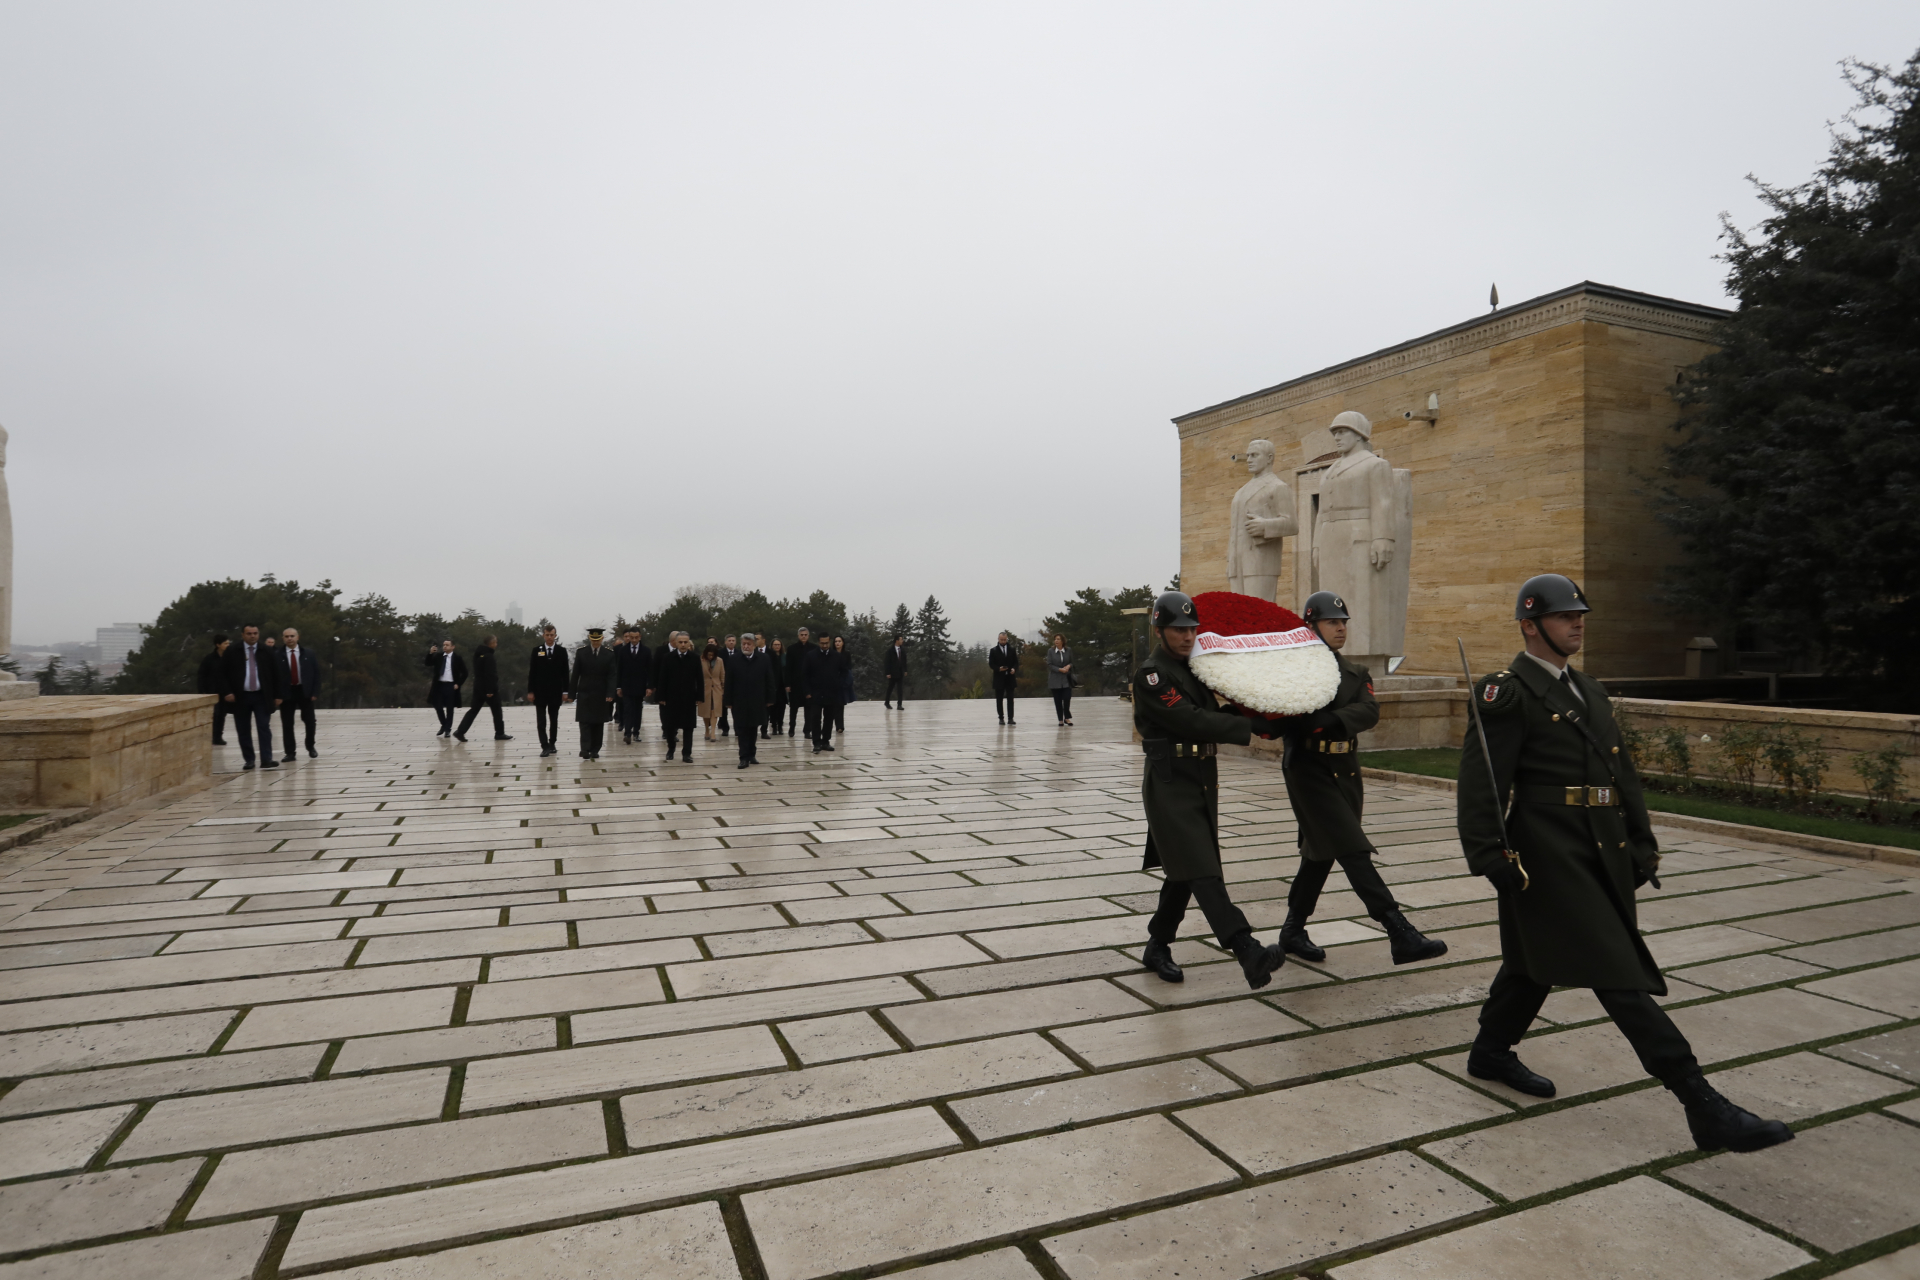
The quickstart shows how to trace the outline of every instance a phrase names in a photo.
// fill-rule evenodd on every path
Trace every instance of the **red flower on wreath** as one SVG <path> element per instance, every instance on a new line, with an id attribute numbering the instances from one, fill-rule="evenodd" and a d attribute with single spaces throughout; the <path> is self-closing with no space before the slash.
<path id="1" fill-rule="evenodd" d="M 1292 631 L 1306 625 L 1297 614 L 1274 603 L 1234 592 L 1216 591 L 1201 593 L 1193 598 L 1199 621 L 1199 630 L 1224 636 L 1253 635 Z"/>

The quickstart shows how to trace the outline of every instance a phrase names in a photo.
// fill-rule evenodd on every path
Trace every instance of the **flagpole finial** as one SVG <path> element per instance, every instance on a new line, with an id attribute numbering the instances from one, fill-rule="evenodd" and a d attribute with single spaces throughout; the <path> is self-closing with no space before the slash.
<path id="1" fill-rule="evenodd" d="M 1496 282 L 1490 289 L 1489 302 L 1490 310 L 1498 310 L 1499 306 L 1499 296 Z"/>

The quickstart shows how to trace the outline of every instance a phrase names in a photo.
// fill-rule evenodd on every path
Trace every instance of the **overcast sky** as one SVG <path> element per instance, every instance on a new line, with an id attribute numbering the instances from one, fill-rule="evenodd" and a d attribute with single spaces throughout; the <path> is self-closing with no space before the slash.
<path id="1" fill-rule="evenodd" d="M 1164 582 L 1177 568 L 1177 443 L 1168 418 L 1482 313 L 1490 281 L 1509 303 L 1588 279 L 1705 303 L 1723 302 L 1717 219 L 1758 220 L 1745 175 L 1798 183 L 1825 155 L 1825 124 L 1850 106 L 1838 59 L 1904 60 L 1920 42 L 1920 13 L 1911 2 L 1329 5 L 947 4 L 17 3 L 0 3 L 0 405 L 15 526 L 16 645 L 85 638 L 111 621 L 146 620 L 197 580 L 267 574 L 387 595 L 403 610 L 549 613 L 567 629 L 660 605 L 678 584 L 721 579 L 788 596 L 823 587 L 856 609 L 940 597 L 964 640 L 1031 626 L 1076 588 Z"/>

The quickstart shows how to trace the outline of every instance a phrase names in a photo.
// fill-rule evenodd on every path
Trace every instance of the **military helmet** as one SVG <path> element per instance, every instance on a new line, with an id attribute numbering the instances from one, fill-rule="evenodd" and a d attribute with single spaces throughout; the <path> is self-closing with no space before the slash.
<path id="1" fill-rule="evenodd" d="M 1580 587 L 1564 575 L 1549 573 L 1533 576 L 1522 585 L 1517 596 L 1514 616 L 1516 620 L 1537 620 L 1547 615 L 1560 612 L 1589 612 L 1590 608 Z"/>
<path id="2" fill-rule="evenodd" d="M 1330 591 L 1317 591 L 1310 595 L 1304 604 L 1301 614 L 1302 620 L 1311 625 L 1323 620 L 1347 620 L 1351 618 L 1342 598 Z"/>
<path id="3" fill-rule="evenodd" d="M 1199 623 L 1196 606 L 1190 596 L 1178 591 L 1169 591 L 1162 594 L 1156 599 L 1151 616 L 1151 626 L 1156 627 L 1197 627 Z"/>

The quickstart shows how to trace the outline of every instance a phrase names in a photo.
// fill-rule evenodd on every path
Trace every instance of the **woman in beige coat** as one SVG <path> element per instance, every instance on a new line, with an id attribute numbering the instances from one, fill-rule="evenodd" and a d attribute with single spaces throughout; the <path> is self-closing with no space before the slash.
<path id="1" fill-rule="evenodd" d="M 704 698 L 698 710 L 705 725 L 706 741 L 716 741 L 714 725 L 721 715 L 724 703 L 726 673 L 724 659 L 715 640 L 709 639 L 701 655 L 701 663 L 704 679 Z"/>

